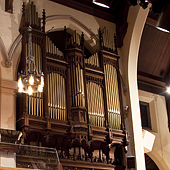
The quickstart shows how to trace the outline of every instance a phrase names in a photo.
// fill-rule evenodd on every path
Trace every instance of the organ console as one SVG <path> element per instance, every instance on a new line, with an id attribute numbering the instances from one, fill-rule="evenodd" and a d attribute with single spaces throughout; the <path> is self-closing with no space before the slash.
<path id="1" fill-rule="evenodd" d="M 31 7 L 32 11 L 32 47 L 35 60 L 35 64 L 38 71 L 42 70 L 44 74 L 45 84 L 43 93 L 39 92 L 33 95 L 17 94 L 17 129 L 23 132 L 23 144 L 55 148 L 57 149 L 63 168 L 64 169 L 116 169 L 125 169 L 125 164 L 124 147 L 128 145 L 127 133 L 124 124 L 119 73 L 119 57 L 117 53 L 116 38 L 113 41 L 109 36 L 105 27 L 104 31 L 99 30 L 99 47 L 96 53 L 86 56 L 84 49 L 84 34 L 80 35 L 74 31 L 72 35 L 68 34 L 66 26 L 64 29 L 63 39 L 56 39 L 56 41 L 63 41 L 65 45 L 61 50 L 50 37 L 48 33 L 45 33 L 45 11 L 43 11 L 43 21 L 41 24 L 36 8 L 32 1 Z M 27 71 L 26 62 L 28 31 L 27 32 L 28 22 L 28 11 L 25 2 L 23 5 L 23 14 L 20 28 L 20 32 L 23 36 L 21 58 L 18 71 Z M 17 154 L 17 166 L 25 164 L 27 166 L 30 155 L 24 155 Z M 38 163 L 40 158 L 35 158 Z M 45 157 L 40 159 L 47 159 Z"/>

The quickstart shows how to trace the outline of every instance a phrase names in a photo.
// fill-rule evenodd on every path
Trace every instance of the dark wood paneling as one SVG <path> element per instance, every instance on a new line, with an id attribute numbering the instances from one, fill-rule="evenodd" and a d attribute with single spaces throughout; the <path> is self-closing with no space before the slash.
<path id="1" fill-rule="evenodd" d="M 146 24 L 144 28 L 140 46 L 138 62 L 138 70 L 146 73 L 151 74 L 158 77 L 162 77 L 161 72 L 164 71 L 166 72 L 169 66 L 169 55 L 170 51 L 169 47 L 170 43 L 170 38 L 169 34 L 158 30 L 154 27 L 150 25 Z"/>

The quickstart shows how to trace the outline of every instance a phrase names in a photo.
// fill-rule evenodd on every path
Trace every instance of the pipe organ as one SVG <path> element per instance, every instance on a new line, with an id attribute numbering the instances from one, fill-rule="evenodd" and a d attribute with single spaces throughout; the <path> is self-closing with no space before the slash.
<path id="1" fill-rule="evenodd" d="M 31 95 L 18 94 L 17 99 L 17 105 L 22 106 L 17 111 L 17 129 L 23 131 L 23 140 L 26 145 L 35 142 L 44 146 L 53 147 L 57 149 L 64 169 L 68 167 L 77 167 L 76 160 L 82 161 L 81 168 L 85 168 L 87 161 L 89 167 L 96 169 L 117 169 L 117 167 L 124 169 L 123 158 L 122 156 L 123 150 L 128 143 L 127 133 L 124 125 L 121 96 L 119 72 L 119 57 L 117 54 L 116 39 L 111 41 L 106 30 L 102 31 L 99 28 L 99 41 L 100 47 L 96 53 L 85 57 L 84 34 L 79 35 L 75 30 L 71 35 L 67 31 L 66 26 L 62 32 L 63 39 L 56 39 L 49 33 L 45 34 L 45 10 L 43 13 L 42 21 L 40 24 L 35 5 L 32 2 L 31 6 L 33 19 L 32 43 L 33 55 L 35 59 L 35 64 L 38 71 L 43 71 L 44 75 L 44 92 Z M 18 71 L 26 69 L 26 62 L 28 37 L 27 22 L 28 13 L 27 8 L 24 3 L 23 10 L 22 25 L 21 23 L 20 32 L 23 36 L 21 58 Z M 17 158 L 18 164 L 26 159 L 18 154 Z M 99 162 L 104 164 L 100 164 L 100 168 L 96 166 Z M 113 146 L 114 153 L 110 153 Z M 66 160 L 73 161 L 72 163 L 67 162 Z M 115 43 L 115 49 L 112 48 Z M 91 164 L 96 163 L 96 165 Z"/>

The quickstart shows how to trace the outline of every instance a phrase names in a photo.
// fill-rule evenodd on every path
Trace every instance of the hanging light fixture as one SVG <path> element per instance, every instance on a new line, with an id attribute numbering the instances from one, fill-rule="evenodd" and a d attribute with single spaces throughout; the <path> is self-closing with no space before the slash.
<path id="1" fill-rule="evenodd" d="M 28 52 L 26 60 L 27 68 L 27 73 L 25 76 L 21 70 L 21 72 L 18 77 L 18 92 L 22 93 L 26 93 L 30 95 L 32 95 L 34 93 L 41 92 L 43 91 L 44 83 L 44 77 L 43 73 L 40 73 L 38 74 L 35 63 L 34 58 L 34 56 L 32 54 L 32 35 L 31 18 L 31 4 L 30 0 L 29 1 L 29 17 L 28 38 Z"/>
<path id="2" fill-rule="evenodd" d="M 165 32 L 170 32 L 170 13 L 169 15 L 170 9 L 170 4 L 165 4 L 159 17 L 158 20 L 156 27 L 158 29 Z"/>
<path id="3" fill-rule="evenodd" d="M 110 8 L 110 4 L 111 4 L 110 0 L 93 0 L 92 2 L 97 5 L 102 7 L 109 8 Z"/>

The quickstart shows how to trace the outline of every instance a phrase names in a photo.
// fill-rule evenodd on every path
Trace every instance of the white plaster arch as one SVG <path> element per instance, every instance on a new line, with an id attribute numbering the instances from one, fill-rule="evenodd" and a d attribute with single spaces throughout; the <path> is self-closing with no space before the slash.
<path id="1" fill-rule="evenodd" d="M 169 168 L 169 167 L 166 162 L 158 152 L 154 151 L 147 153 L 149 157 L 153 160 L 160 170 L 168 170 Z"/>
<path id="2" fill-rule="evenodd" d="M 74 30 L 75 28 L 78 31 L 82 31 L 77 33 L 79 33 L 83 32 L 85 36 L 86 41 L 87 40 L 92 38 L 92 40 L 93 38 L 95 42 L 96 41 L 98 40 L 98 36 L 96 35 L 80 21 L 78 20 L 74 17 L 70 15 L 54 15 L 50 16 L 47 16 L 46 21 L 46 31 L 50 30 L 52 27 L 57 28 L 63 28 L 65 26 L 70 28 Z M 55 22 L 56 21 L 58 22 Z"/>

